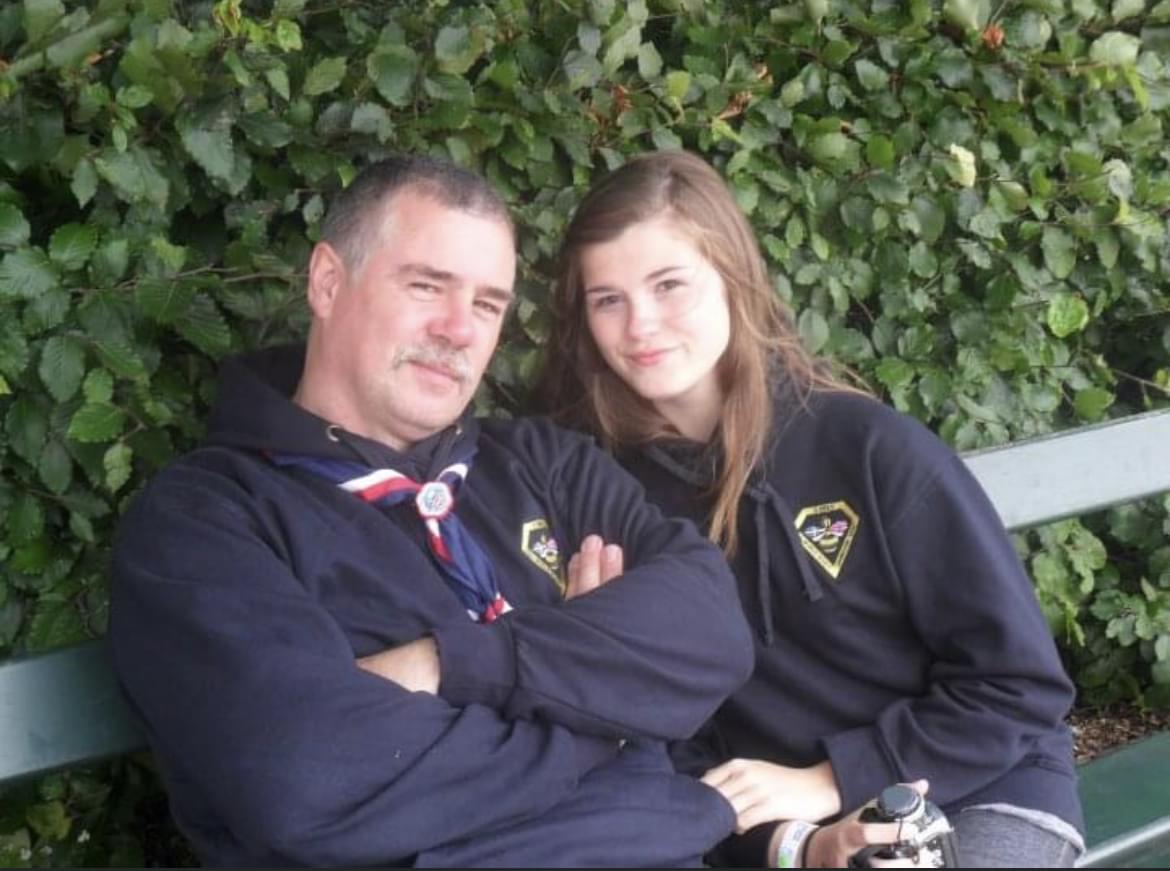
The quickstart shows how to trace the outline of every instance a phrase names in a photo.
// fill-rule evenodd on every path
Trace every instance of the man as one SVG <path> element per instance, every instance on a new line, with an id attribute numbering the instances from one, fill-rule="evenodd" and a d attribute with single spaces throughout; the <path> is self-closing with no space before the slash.
<path id="1" fill-rule="evenodd" d="M 119 677 L 144 722 L 161 767 L 175 818 L 207 865 L 691 865 L 735 826 L 732 808 L 709 786 L 672 773 L 662 743 L 690 736 L 751 672 L 750 638 L 723 558 L 689 524 L 665 519 L 642 499 L 640 488 L 588 441 L 539 421 L 478 421 L 465 412 L 499 338 L 515 276 L 514 233 L 504 204 L 481 177 L 430 159 L 396 158 L 366 168 L 332 206 L 310 260 L 307 295 L 313 318 L 306 349 L 279 349 L 225 364 L 206 443 L 156 476 L 124 517 L 115 548 L 110 637 Z M 601 540 L 623 544 L 625 572 L 604 586 L 586 582 L 566 600 L 559 555 L 583 548 L 594 571 L 616 552 L 598 552 Z"/>

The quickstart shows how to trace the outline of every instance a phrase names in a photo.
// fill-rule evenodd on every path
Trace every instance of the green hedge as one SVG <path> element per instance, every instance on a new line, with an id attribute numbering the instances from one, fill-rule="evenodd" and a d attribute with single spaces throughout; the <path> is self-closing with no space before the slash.
<path id="1" fill-rule="evenodd" d="M 983 0 L 763 3 L 741 0 L 558 0 L 554 2 L 215 2 L 25 0 L 0 7 L 0 655 L 51 647 L 102 633 L 106 616 L 106 561 L 116 517 L 143 479 L 198 438 L 218 357 L 302 333 L 302 271 L 328 195 L 367 161 L 393 150 L 440 153 L 485 172 L 505 193 L 521 221 L 520 305 L 478 401 L 484 411 L 511 412 L 530 379 L 547 325 L 544 303 L 559 237 L 582 189 L 631 152 L 683 146 L 701 152 L 723 170 L 759 231 L 780 295 L 794 304 L 807 345 L 857 369 L 894 405 L 921 419 L 962 450 L 1170 404 L 1170 145 L 1170 0 Z M 1016 538 L 1086 705 L 1119 700 L 1170 704 L 1170 498 L 1054 525 Z M 161 799 L 143 761 L 127 760 L 89 772 L 51 777 L 0 796 L 0 860 L 5 866 L 175 862 Z"/>

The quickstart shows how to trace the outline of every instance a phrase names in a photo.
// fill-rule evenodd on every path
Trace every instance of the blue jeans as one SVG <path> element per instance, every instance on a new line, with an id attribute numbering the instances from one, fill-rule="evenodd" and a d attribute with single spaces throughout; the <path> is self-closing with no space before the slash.
<path id="1" fill-rule="evenodd" d="M 1072 867 L 1082 851 L 1081 846 L 1056 831 L 1016 814 L 982 807 L 973 807 L 959 812 L 951 821 L 955 829 L 960 866 L 966 868 L 1016 867 L 1021 868 Z"/>

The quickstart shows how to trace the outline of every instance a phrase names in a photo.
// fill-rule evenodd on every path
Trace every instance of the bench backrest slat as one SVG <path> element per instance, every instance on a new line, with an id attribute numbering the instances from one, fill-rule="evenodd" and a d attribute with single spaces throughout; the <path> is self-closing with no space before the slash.
<path id="1" fill-rule="evenodd" d="M 1170 410 L 1161 410 L 964 454 L 963 459 L 989 495 L 1006 527 L 1015 530 L 1082 514 L 1170 491 Z"/>
<path id="2" fill-rule="evenodd" d="M 144 734 L 122 697 L 107 656 L 104 642 L 94 641 L 33 656 L 17 658 L 0 663 L 0 783 L 135 750 L 145 746 Z"/>

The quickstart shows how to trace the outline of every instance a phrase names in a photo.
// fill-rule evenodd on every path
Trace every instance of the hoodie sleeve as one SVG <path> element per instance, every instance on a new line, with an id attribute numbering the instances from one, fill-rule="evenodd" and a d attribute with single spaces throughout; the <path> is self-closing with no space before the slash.
<path id="1" fill-rule="evenodd" d="M 163 473 L 137 501 L 123 521 L 115 548 L 109 637 L 119 678 L 143 719 L 181 805 L 188 790 L 195 807 L 210 807 L 248 854 L 273 856 L 273 863 L 346 867 L 399 864 L 430 848 L 540 814 L 575 792 L 579 778 L 615 753 L 615 742 L 577 735 L 550 723 L 505 721 L 497 712 L 481 705 L 456 707 L 433 695 L 409 692 L 356 667 L 353 648 L 337 623 L 303 587 L 260 532 L 252 510 L 229 490 L 233 485 L 198 469 Z"/>
<path id="2" fill-rule="evenodd" d="M 928 776 L 933 800 L 943 805 L 969 795 L 1007 772 L 1029 753 L 1039 738 L 1059 731 L 1073 700 L 1073 687 L 1063 668 L 1052 635 L 1038 605 L 1032 585 L 990 501 L 959 458 L 948 451 L 935 468 L 942 470 L 911 500 L 900 515 L 884 518 L 886 538 L 912 628 L 932 655 L 925 694 L 898 700 L 881 711 L 873 723 L 822 739 L 840 787 L 844 809 L 859 806 L 891 782 Z"/>
<path id="3" fill-rule="evenodd" d="M 751 638 L 725 558 L 689 521 L 665 518 L 645 500 L 641 486 L 589 440 L 561 432 L 559 454 L 527 465 L 548 470 L 547 489 L 555 503 L 556 525 L 574 546 L 592 532 L 624 547 L 626 573 L 588 594 L 559 604 L 519 608 L 492 625 L 459 624 L 435 631 L 441 662 L 441 695 L 457 706 L 480 703 L 501 711 L 509 719 L 537 717 L 597 735 L 678 739 L 690 737 L 749 676 L 754 663 Z"/>

